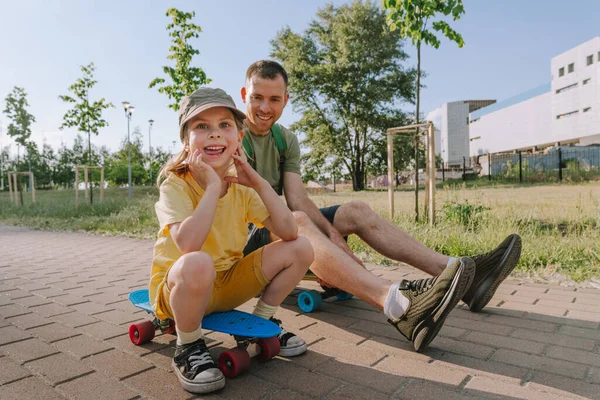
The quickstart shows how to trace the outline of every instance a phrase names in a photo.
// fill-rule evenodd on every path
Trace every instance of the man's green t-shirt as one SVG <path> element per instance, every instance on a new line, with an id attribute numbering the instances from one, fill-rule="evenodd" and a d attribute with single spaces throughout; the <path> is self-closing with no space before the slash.
<path id="1" fill-rule="evenodd" d="M 244 127 L 244 134 L 250 142 L 254 152 L 254 158 L 256 161 L 256 169 L 260 176 L 264 178 L 273 188 L 277 192 L 280 178 L 279 167 L 279 153 L 272 132 L 264 136 L 255 135 L 246 127 Z M 287 148 L 284 152 L 285 157 L 284 168 L 284 172 L 292 172 L 300 174 L 300 149 L 297 137 L 283 126 L 278 125 L 287 144 Z"/>

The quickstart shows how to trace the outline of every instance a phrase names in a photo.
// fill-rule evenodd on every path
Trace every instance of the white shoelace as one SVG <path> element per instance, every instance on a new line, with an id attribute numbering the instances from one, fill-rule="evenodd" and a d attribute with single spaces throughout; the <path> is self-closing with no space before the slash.
<path id="1" fill-rule="evenodd" d="M 199 367 L 206 364 L 213 363 L 213 361 L 209 353 L 207 352 L 206 352 L 199 355 L 190 355 L 189 360 L 190 366 L 192 370 L 196 370 Z"/>

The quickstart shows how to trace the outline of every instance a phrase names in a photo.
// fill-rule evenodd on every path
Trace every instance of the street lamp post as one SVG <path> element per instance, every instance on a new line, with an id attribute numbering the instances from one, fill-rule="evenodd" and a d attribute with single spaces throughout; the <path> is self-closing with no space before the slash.
<path id="1" fill-rule="evenodd" d="M 151 137 L 151 132 L 154 121 L 155 120 L 150 119 L 148 122 L 149 122 L 149 147 L 150 167 L 150 186 L 152 186 L 153 178 L 153 167 L 152 163 L 153 159 L 152 156 Z"/>
<path id="2" fill-rule="evenodd" d="M 126 101 L 123 101 L 122 104 L 124 108 L 125 114 L 127 120 L 128 146 L 128 196 L 129 200 L 132 200 L 132 185 L 131 164 L 130 140 L 130 123 L 131 117 L 135 108 L 134 106 L 130 105 L 130 103 Z"/>

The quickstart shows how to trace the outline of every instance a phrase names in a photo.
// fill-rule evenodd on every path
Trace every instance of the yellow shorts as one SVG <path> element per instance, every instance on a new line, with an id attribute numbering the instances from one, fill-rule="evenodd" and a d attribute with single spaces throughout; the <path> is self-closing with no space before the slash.
<path id="1" fill-rule="evenodd" d="M 262 267 L 262 252 L 263 248 L 260 248 L 235 263 L 230 269 L 217 273 L 205 315 L 215 312 L 229 311 L 243 304 L 260 293 L 262 289 L 268 285 L 270 281 L 265 276 Z M 157 317 L 160 319 L 174 318 L 172 310 L 170 306 L 170 291 L 168 287 L 168 271 L 163 280 L 158 286 L 155 312 Z"/>

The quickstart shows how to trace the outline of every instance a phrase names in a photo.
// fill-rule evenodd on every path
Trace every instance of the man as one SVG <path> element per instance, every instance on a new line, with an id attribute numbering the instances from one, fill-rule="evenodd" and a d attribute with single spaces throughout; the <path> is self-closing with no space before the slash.
<path id="1" fill-rule="evenodd" d="M 257 171 L 277 190 L 282 187 L 289 208 L 294 212 L 301 235 L 306 236 L 313 246 L 315 259 L 310 268 L 322 281 L 356 296 L 382 310 L 390 322 L 410 341 L 418 352 L 424 351 L 440 329 L 447 315 L 461 299 L 475 312 L 480 311 L 489 302 L 498 286 L 513 270 L 520 258 L 521 242 L 519 235 L 510 235 L 494 251 L 471 258 L 454 259 L 431 250 L 393 224 L 379 216 L 364 202 L 356 201 L 319 210 L 307 196 L 300 174 L 300 149 L 296 136 L 276 123 L 289 100 L 287 72 L 277 62 L 263 60 L 253 64 L 248 68 L 245 85 L 241 90 L 242 99 L 246 106 L 246 150 Z M 365 269 L 362 261 L 353 254 L 343 237 L 350 234 L 356 234 L 370 246 L 388 258 L 409 264 L 433 276 L 433 278 L 411 281 L 391 282 L 376 276 Z M 245 254 L 278 239 L 264 228 L 251 227 Z M 285 139 L 285 150 L 277 141 L 277 135 Z"/>

